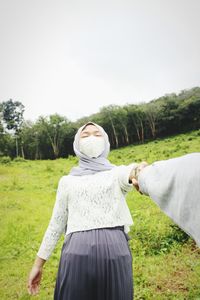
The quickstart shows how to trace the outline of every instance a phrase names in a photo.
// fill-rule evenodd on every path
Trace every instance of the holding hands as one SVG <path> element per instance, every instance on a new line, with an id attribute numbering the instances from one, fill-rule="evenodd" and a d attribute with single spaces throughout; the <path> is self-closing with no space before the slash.
<path id="1" fill-rule="evenodd" d="M 137 167 L 133 169 L 131 173 L 129 178 L 130 180 L 131 182 L 132 180 L 133 185 L 136 189 L 136 190 L 140 192 L 140 194 L 143 194 L 139 191 L 138 178 L 138 177 L 141 171 L 147 166 L 148 166 L 148 163 L 146 161 L 142 161 Z"/>

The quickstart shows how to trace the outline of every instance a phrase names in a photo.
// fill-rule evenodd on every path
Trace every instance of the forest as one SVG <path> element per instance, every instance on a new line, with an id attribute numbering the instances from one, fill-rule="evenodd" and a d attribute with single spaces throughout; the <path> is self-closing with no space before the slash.
<path id="1" fill-rule="evenodd" d="M 102 126 L 109 136 L 111 150 L 134 144 L 143 144 L 148 141 L 159 139 L 178 134 L 200 129 L 200 87 L 194 87 L 190 89 L 185 89 L 178 93 L 170 93 L 146 103 L 142 102 L 138 104 L 127 104 L 122 106 L 113 104 L 107 106 L 101 107 L 99 111 L 91 115 L 82 117 L 74 122 L 70 121 L 67 117 L 58 114 L 54 114 L 46 116 L 39 116 L 35 122 L 29 120 L 25 120 L 23 116 L 25 108 L 22 102 L 11 99 L 0 103 L 0 159 L 28 159 L 32 160 L 43 159 L 47 159 L 66 158 L 74 154 L 73 149 L 73 144 L 74 136 L 79 127 L 88 121 L 92 121 Z"/>

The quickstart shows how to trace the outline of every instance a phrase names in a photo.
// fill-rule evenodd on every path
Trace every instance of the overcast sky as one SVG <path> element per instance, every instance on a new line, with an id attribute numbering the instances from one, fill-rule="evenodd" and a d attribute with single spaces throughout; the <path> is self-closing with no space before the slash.
<path id="1" fill-rule="evenodd" d="M 147 102 L 166 93 L 177 92 L 200 85 L 200 0 L 190 0 L 93 0 L 0 0 L 0 101 L 6 101 L 11 98 L 15 101 L 21 101 L 25 106 L 24 118 L 34 121 L 41 115 L 46 115 L 58 113 L 73 121 L 81 117 L 95 113 L 103 106 L 114 104 L 138 103 L 142 101 Z"/>

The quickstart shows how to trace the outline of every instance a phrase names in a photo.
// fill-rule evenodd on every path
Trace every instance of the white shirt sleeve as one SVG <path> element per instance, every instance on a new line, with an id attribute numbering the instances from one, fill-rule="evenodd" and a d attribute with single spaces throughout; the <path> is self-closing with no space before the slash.
<path id="1" fill-rule="evenodd" d="M 154 174 L 155 175 L 152 171 L 155 169 L 153 169 L 153 165 L 154 164 L 146 166 L 139 174 L 138 179 L 139 190 L 144 194 L 144 195 L 149 196 L 148 185 L 148 179 L 152 180 L 152 182 L 155 182 Z"/>
<path id="2" fill-rule="evenodd" d="M 160 208 L 165 214 L 169 217 L 183 230 L 194 239 L 200 248 L 200 173 L 200 152 L 193 152 L 195 153 L 190 153 L 177 157 L 164 160 L 156 161 L 142 170 L 138 177 L 138 184 L 141 192 L 150 197 Z"/>
<path id="3" fill-rule="evenodd" d="M 139 164 L 137 163 L 132 163 L 128 165 L 123 165 L 119 166 L 118 176 L 119 182 L 121 189 L 125 194 L 131 190 L 134 187 L 132 183 L 129 183 L 129 177 L 132 170 L 136 168 Z"/>
<path id="4" fill-rule="evenodd" d="M 55 203 L 50 221 L 45 233 L 41 244 L 39 249 L 37 253 L 37 256 L 46 260 L 48 260 L 58 241 L 61 235 L 61 234 L 66 232 L 67 221 L 68 217 L 68 206 L 67 199 L 66 182 L 64 176 L 60 178 L 58 185 Z"/>

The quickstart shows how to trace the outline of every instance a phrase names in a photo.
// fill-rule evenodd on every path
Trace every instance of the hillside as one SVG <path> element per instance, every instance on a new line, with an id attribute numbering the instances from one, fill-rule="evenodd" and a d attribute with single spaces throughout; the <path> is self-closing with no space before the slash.
<path id="1" fill-rule="evenodd" d="M 67 174 L 76 163 L 78 158 L 71 156 L 67 159 L 35 161 L 12 161 L 7 164 L 0 164 L 0 195 L 1 199 L 0 206 L 1 246 L 0 251 L 1 269 L 0 286 L 1 284 L 0 299 L 4 300 L 13 299 L 31 299 L 26 290 L 27 277 L 49 221 L 54 203 L 58 181 L 61 176 Z M 190 238 L 167 217 L 160 210 L 148 197 L 141 195 L 134 188 L 127 196 L 127 202 L 133 217 L 134 223 L 129 234 L 131 238 L 129 244 L 132 251 L 135 293 L 135 299 L 154 299 L 158 300 L 181 299 L 200 299 L 200 249 L 196 247 L 194 241 Z M 159 160 L 180 156 L 187 153 L 200 152 L 200 131 L 191 131 L 191 132 L 139 145 L 132 145 L 111 151 L 108 158 L 113 163 L 118 165 L 145 160 L 149 163 Z M 43 300 L 51 300 L 53 292 L 62 244 L 64 237 L 62 236 L 48 262 L 44 267 L 43 278 L 39 295 L 35 298 Z"/>

